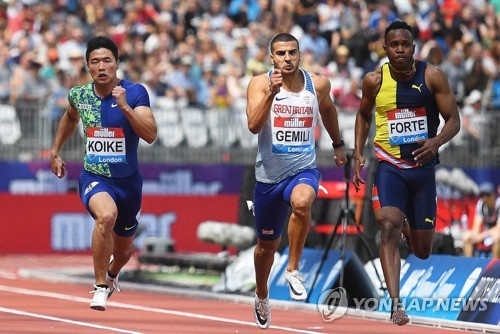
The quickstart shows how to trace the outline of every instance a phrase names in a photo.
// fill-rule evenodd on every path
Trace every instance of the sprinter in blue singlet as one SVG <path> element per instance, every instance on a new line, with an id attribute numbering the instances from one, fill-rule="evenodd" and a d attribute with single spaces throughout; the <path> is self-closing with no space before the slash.
<path id="1" fill-rule="evenodd" d="M 138 167 L 137 149 L 140 138 L 152 144 L 157 137 L 157 126 L 150 105 L 148 93 L 142 85 L 119 79 L 116 74 L 119 64 L 117 46 L 110 38 L 99 36 L 89 40 L 87 45 L 86 60 L 93 82 L 71 88 L 68 98 L 69 105 L 60 122 L 51 151 L 51 171 L 60 178 L 65 176 L 65 163 L 58 154 L 64 144 L 75 131 L 80 119 L 84 125 L 84 167 L 79 180 L 79 189 L 82 202 L 95 220 L 95 224 L 92 238 L 92 251 L 95 279 L 91 308 L 102 311 L 106 309 L 107 299 L 115 290 L 119 291 L 118 276 L 121 269 L 129 260 L 134 251 L 133 238 L 138 226 L 142 199 L 142 179 Z"/>

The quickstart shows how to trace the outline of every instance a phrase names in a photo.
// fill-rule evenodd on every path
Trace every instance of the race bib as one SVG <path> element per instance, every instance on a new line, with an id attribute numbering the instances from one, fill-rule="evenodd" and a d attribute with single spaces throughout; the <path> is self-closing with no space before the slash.
<path id="1" fill-rule="evenodd" d="M 126 148 L 124 132 L 122 128 L 112 128 L 90 127 L 87 130 L 86 155 L 86 161 L 89 163 L 98 163 L 96 164 L 104 163 L 113 164 L 126 162 Z"/>
<path id="2" fill-rule="evenodd" d="M 418 141 L 428 139 L 428 127 L 425 107 L 420 108 L 408 109 L 409 108 L 398 109 L 387 111 L 388 128 L 390 144 L 391 146 L 414 143 Z"/>
<path id="3" fill-rule="evenodd" d="M 312 123 L 313 125 L 313 117 L 275 117 L 273 123 L 273 153 L 294 153 L 311 152 L 314 148 L 314 137 Z"/>

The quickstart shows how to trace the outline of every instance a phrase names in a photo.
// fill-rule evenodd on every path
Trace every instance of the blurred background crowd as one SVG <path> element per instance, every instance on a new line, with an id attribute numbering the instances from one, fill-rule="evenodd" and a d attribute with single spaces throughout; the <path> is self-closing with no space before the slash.
<path id="1" fill-rule="evenodd" d="M 447 74 L 462 114 L 463 131 L 447 148 L 452 158 L 465 147 L 471 154 L 469 165 L 497 165 L 500 158 L 496 132 L 500 124 L 500 0 L 384 0 L 380 1 L 310 0 L 78 0 L 0 0 L 0 103 L 4 106 L 12 106 L 20 123 L 18 130 L 6 129 L 0 143 L 22 145 L 29 136 L 33 137 L 29 145 L 42 145 L 41 152 L 50 146 L 55 126 L 67 105 L 67 94 L 70 87 L 90 81 L 84 57 L 87 38 L 100 34 L 110 36 L 118 45 L 120 52 L 119 77 L 144 84 L 149 91 L 153 109 L 157 112 L 160 125 L 180 121 L 186 108 L 200 110 L 218 110 L 217 115 L 224 113 L 244 113 L 246 88 L 251 77 L 269 70 L 269 42 L 275 34 L 287 31 L 300 41 L 302 68 L 325 75 L 332 81 L 332 94 L 340 111 L 341 126 L 347 143 L 352 147 L 354 116 L 360 100 L 360 83 L 363 76 L 386 60 L 383 48 L 385 27 L 397 18 L 407 21 L 415 30 L 416 57 L 442 68 Z M 171 143 L 174 129 L 170 126 L 168 138 L 160 138 L 158 145 L 188 147 L 198 133 L 186 133 L 177 141 Z M 201 147 L 212 144 L 209 128 L 206 141 L 195 144 Z M 25 155 L 24 159 L 44 158 L 37 154 Z M 159 114 L 163 111 L 172 109 L 179 115 Z M 230 142 L 230 146 L 243 146 L 242 140 Z M 201 114 L 201 122 L 209 123 L 207 114 Z M 39 124 L 44 122 L 51 125 L 40 129 Z M 5 139 L 5 132 L 15 133 Z M 242 121 L 241 126 L 240 132 L 246 132 Z"/>

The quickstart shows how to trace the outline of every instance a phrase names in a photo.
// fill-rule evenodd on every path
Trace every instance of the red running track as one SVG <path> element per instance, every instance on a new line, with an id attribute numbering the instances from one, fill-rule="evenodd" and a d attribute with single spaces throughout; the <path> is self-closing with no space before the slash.
<path id="1" fill-rule="evenodd" d="M 348 317 L 343 317 L 332 322 L 323 322 L 318 312 L 276 309 L 272 309 L 272 326 L 263 332 L 254 324 L 252 303 L 247 304 L 183 297 L 161 293 L 152 293 L 126 290 L 121 293 L 115 293 L 108 303 L 108 309 L 104 312 L 93 311 L 89 307 L 91 285 L 55 282 L 24 278 L 19 275 L 18 268 L 57 268 L 74 266 L 92 268 L 91 258 L 87 255 L 81 256 L 44 256 L 40 257 L 10 256 L 0 257 L 0 333 L 16 334 L 33 333 L 41 334 L 46 333 L 76 334 L 89 333 L 95 334 L 108 333 L 154 334 L 159 333 L 193 334 L 218 333 L 365 333 L 375 334 L 404 333 L 455 333 L 459 331 L 411 325 L 399 327 L 389 322 Z"/>

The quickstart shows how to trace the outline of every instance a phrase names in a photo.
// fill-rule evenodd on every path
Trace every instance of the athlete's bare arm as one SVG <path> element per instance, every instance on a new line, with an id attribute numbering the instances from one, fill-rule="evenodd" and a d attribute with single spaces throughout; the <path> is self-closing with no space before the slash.
<path id="1" fill-rule="evenodd" d="M 157 134 L 157 125 L 152 110 L 146 106 L 139 106 L 133 109 L 127 104 L 126 97 L 126 89 L 120 86 L 115 86 L 112 91 L 112 95 L 116 100 L 118 106 L 123 112 L 134 131 L 138 136 L 150 144 L 156 140 Z"/>
<path id="2" fill-rule="evenodd" d="M 439 147 L 452 139 L 460 131 L 460 119 L 456 102 L 454 95 L 451 89 L 446 75 L 441 69 L 435 66 L 428 64 L 425 74 L 426 83 L 433 94 L 440 113 L 444 120 L 445 124 L 440 133 L 435 137 L 419 142 L 422 146 L 414 151 L 415 160 L 418 165 L 422 165 L 430 160 L 437 154 Z"/>
<path id="3" fill-rule="evenodd" d="M 251 132 L 255 134 L 259 133 L 264 126 L 268 118 L 273 99 L 277 95 L 270 90 L 277 92 L 282 83 L 282 78 L 280 85 L 279 78 L 281 75 L 278 70 L 274 70 L 273 74 L 274 78 L 274 86 L 271 82 L 267 74 L 267 73 L 253 77 L 251 80 L 247 89 L 247 107 L 246 111 L 247 117 L 248 127 Z"/>
<path id="4" fill-rule="evenodd" d="M 51 169 L 54 174 L 59 178 L 63 178 L 65 175 L 65 165 L 64 161 L 60 158 L 59 153 L 60 150 L 64 144 L 68 139 L 75 131 L 77 127 L 80 118 L 78 113 L 70 104 L 66 110 L 62 117 L 58 127 L 53 146 L 51 150 Z"/>
<path id="5" fill-rule="evenodd" d="M 331 83 L 325 76 L 319 75 L 311 74 L 316 91 L 319 107 L 319 111 L 323 124 L 333 143 L 340 143 L 341 141 L 340 129 L 338 119 L 338 111 L 330 95 L 331 87 Z M 339 147 L 338 149 L 334 149 L 334 161 L 338 167 L 343 166 L 347 161 L 345 151 L 343 147 Z"/>
<path id="6" fill-rule="evenodd" d="M 375 99 L 381 85 L 381 68 L 376 71 L 367 73 L 362 82 L 362 95 L 360 103 L 360 106 L 356 115 L 355 126 L 355 144 L 353 158 L 354 156 L 354 170 L 352 182 L 357 192 L 360 188 L 359 183 L 365 184 L 365 181 L 361 177 L 361 170 L 365 164 L 365 159 L 363 155 L 363 152 L 369 132 L 371 126 L 375 104 Z"/>
<path id="7" fill-rule="evenodd" d="M 311 74 L 317 94 L 319 106 L 319 110 L 321 117 L 323 123 L 333 143 L 339 143 L 341 139 L 338 120 L 338 112 L 336 107 L 330 95 L 331 88 L 331 84 L 329 80 L 324 76 Z"/>

